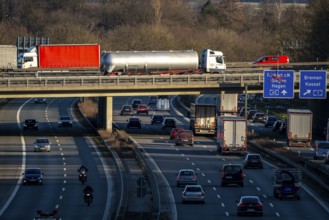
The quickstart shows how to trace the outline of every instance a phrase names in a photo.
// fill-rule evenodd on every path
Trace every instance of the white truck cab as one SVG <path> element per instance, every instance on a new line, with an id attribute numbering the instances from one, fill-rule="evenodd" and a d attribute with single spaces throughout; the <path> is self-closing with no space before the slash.
<path id="1" fill-rule="evenodd" d="M 224 57 L 223 52 L 219 51 L 216 51 L 208 49 L 203 49 L 201 53 L 200 60 L 200 69 L 208 73 L 219 73 L 223 72 L 226 68 L 226 65 L 224 61 Z"/>
<path id="2" fill-rule="evenodd" d="M 30 47 L 26 52 L 18 54 L 18 68 L 26 69 L 34 67 L 37 68 L 38 66 L 38 60 L 37 47 L 33 46 L 34 47 Z"/>

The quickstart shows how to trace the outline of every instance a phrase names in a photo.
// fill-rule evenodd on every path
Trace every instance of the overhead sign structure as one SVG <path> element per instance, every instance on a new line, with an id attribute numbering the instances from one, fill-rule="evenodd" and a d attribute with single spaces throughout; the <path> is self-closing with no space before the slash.
<path id="1" fill-rule="evenodd" d="M 264 71 L 263 84 L 263 97 L 266 98 L 278 98 L 289 99 L 294 98 L 294 71 L 290 70 L 266 70 Z"/>
<path id="2" fill-rule="evenodd" d="M 310 71 L 300 71 L 299 96 L 300 99 L 326 99 L 326 92 L 327 82 L 326 71 L 324 70 L 312 70 Z"/>

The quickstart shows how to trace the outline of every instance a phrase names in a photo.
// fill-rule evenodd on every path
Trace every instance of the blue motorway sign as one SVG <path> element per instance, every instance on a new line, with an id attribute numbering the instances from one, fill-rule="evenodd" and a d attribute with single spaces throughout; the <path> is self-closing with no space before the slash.
<path id="1" fill-rule="evenodd" d="M 264 71 L 263 84 L 263 97 L 266 98 L 294 98 L 294 71 L 290 70 L 266 70 Z"/>
<path id="2" fill-rule="evenodd" d="M 299 96 L 300 99 L 326 99 L 326 89 L 327 85 L 326 80 L 326 71 L 324 70 L 318 70 L 320 71 L 315 70 L 307 71 L 303 70 L 305 71 L 300 71 Z"/>

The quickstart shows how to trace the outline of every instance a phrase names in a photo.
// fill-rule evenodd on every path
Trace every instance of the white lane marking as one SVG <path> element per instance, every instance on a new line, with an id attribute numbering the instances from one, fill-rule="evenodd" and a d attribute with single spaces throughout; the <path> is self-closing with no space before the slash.
<path id="1" fill-rule="evenodd" d="M 195 166 L 195 163 L 192 162 L 192 165 Z"/>
<path id="2" fill-rule="evenodd" d="M 176 151 L 179 151 L 178 147 L 177 149 L 176 147 Z"/>
<path id="3" fill-rule="evenodd" d="M 64 188 L 63 186 L 62 191 L 65 191 L 65 187 Z"/>
<path id="4" fill-rule="evenodd" d="M 66 164 L 66 162 L 63 162 L 64 167 Z"/>
<path id="5" fill-rule="evenodd" d="M 264 193 L 263 196 L 266 200 L 267 198 L 267 197 Z"/>
<path id="6" fill-rule="evenodd" d="M 280 214 L 278 212 L 274 213 L 278 216 L 276 217 L 280 217 Z"/>
<path id="7" fill-rule="evenodd" d="M 217 190 L 214 186 L 213 189 L 215 192 Z"/>
<path id="8" fill-rule="evenodd" d="M 262 190 L 258 187 L 255 188 L 259 191 Z"/>
<path id="9" fill-rule="evenodd" d="M 225 205 L 222 201 L 221 206 L 224 207 L 225 207 Z"/>
<path id="10" fill-rule="evenodd" d="M 60 196 L 59 199 L 62 200 L 63 198 L 63 196 Z"/>
<path id="11" fill-rule="evenodd" d="M 67 177 L 67 174 L 66 173 L 62 176 Z"/>
<path id="12" fill-rule="evenodd" d="M 59 207 L 58 203 L 55 207 L 55 209 L 58 209 Z"/>
<path id="13" fill-rule="evenodd" d="M 204 177 L 206 175 L 203 173 L 200 174 Z"/>
<path id="14" fill-rule="evenodd" d="M 180 155 L 184 157 L 185 156 L 183 153 Z"/>
<path id="15" fill-rule="evenodd" d="M 273 208 L 275 206 L 271 203 L 268 204 Z"/>
<path id="16" fill-rule="evenodd" d="M 211 184 L 211 182 L 208 178 L 208 183 Z"/>
<path id="17" fill-rule="evenodd" d="M 218 194 L 217 193 L 217 198 L 220 199 L 222 197 Z"/>
<path id="18" fill-rule="evenodd" d="M 66 180 L 64 180 L 63 183 L 66 184 Z"/>
<path id="19" fill-rule="evenodd" d="M 64 156 L 63 152 L 62 154 L 61 152 L 61 156 Z"/>
<path id="20" fill-rule="evenodd" d="M 227 212 L 224 213 L 226 214 L 224 215 L 229 216 L 229 213 Z"/>
<path id="21" fill-rule="evenodd" d="M 66 171 L 66 168 L 64 166 L 63 170 Z"/>
<path id="22" fill-rule="evenodd" d="M 208 147 L 204 145 L 203 148 L 207 148 Z"/>
<path id="23" fill-rule="evenodd" d="M 189 158 L 187 158 L 185 159 L 189 161 Z"/>
<path id="24" fill-rule="evenodd" d="M 26 163 L 26 145 L 23 133 L 22 134 L 22 130 L 20 120 L 20 114 L 22 109 L 31 99 L 29 99 L 20 106 L 17 112 L 16 117 L 16 121 L 18 128 L 20 131 L 20 137 L 22 145 L 22 160 L 20 174 L 24 169 L 25 171 Z M 2 216 L 5 211 L 13 200 L 18 191 L 22 181 L 23 176 L 21 175 L 20 175 L 16 185 L 8 200 L 6 202 L 2 207 L 0 210 L 0 216 Z"/>
<path id="25" fill-rule="evenodd" d="M 199 170 L 201 169 L 197 168 L 198 171 L 201 171 Z"/>
<path id="26" fill-rule="evenodd" d="M 253 181 L 251 180 L 248 181 L 253 184 Z"/>

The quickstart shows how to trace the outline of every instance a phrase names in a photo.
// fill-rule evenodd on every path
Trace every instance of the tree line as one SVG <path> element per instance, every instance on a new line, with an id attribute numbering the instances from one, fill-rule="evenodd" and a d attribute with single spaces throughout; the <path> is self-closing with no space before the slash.
<path id="1" fill-rule="evenodd" d="M 314 61 L 329 61 L 329 45 L 327 41 L 329 34 L 329 0 L 310 0 L 308 4 L 286 4 L 281 0 L 265 0 L 258 4 L 247 4 L 237 0 L 225 0 L 217 1 L 205 0 L 197 7 L 192 7 L 188 0 L 23 0 L 0 0 L 0 43 L 15 45 L 17 36 L 28 36 L 49 37 L 51 42 L 55 44 L 64 44 L 97 43 L 101 45 L 102 50 L 180 50 L 193 49 L 197 51 L 207 48 L 223 51 L 227 62 L 238 61 L 252 61 L 265 54 L 289 54 L 291 62 Z"/>

